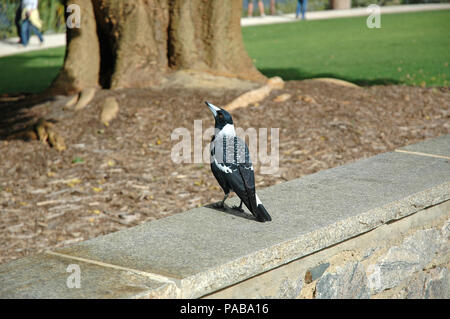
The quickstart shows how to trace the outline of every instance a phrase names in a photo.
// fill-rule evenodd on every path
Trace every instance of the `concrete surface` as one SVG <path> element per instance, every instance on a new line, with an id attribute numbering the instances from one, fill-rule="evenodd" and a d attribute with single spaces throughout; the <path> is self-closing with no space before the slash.
<path id="1" fill-rule="evenodd" d="M 410 145 L 395 150 L 399 152 L 404 152 L 408 153 L 412 155 L 423 156 L 428 156 L 446 159 L 450 160 L 450 142 L 446 135 L 436 138 L 430 139 L 423 143 L 416 144 Z"/>
<path id="2" fill-rule="evenodd" d="M 28 258 L 20 259 L 1 266 L 0 275 L 1 286 L 0 291 L 0 298 L 120 298 L 155 297 L 155 295 L 167 297 L 173 297 L 174 285 L 170 283 L 153 280 L 143 274 L 128 270 L 112 268 L 62 257 L 44 253 Z M 72 268 L 67 269 L 69 265 L 77 265 L 80 270 L 79 288 L 71 276 L 75 274 Z"/>

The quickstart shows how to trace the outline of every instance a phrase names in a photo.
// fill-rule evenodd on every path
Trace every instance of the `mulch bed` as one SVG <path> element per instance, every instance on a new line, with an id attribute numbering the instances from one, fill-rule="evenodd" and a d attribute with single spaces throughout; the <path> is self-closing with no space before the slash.
<path id="1" fill-rule="evenodd" d="M 171 149 L 179 140 L 171 141 L 171 134 L 175 128 L 185 127 L 193 134 L 194 120 L 202 120 L 203 130 L 213 125 L 213 117 L 203 101 L 207 100 L 219 106 L 224 105 L 242 93 L 238 91 L 209 91 L 124 89 L 115 91 L 99 91 L 89 107 L 78 112 L 63 110 L 60 102 L 50 101 L 39 103 L 31 107 L 28 99 L 0 98 L 0 105 L 0 194 L 0 263 L 95 237 L 221 200 L 223 194 L 213 176 L 207 163 L 176 164 L 171 159 Z M 236 110 L 232 113 L 235 125 L 244 128 L 270 128 L 279 128 L 279 174 L 260 174 L 260 163 L 255 164 L 257 188 L 262 188 L 364 158 L 402 146 L 450 133 L 450 90 L 446 88 L 427 88 L 400 86 L 376 86 L 358 89 L 313 81 L 289 81 L 283 90 L 272 91 L 271 95 L 258 105 Z M 25 141 L 18 139 L 6 139 L 7 129 L 20 129 L 40 117 L 53 120 L 55 127 L 64 139 L 68 148 L 62 153 L 38 141 Z M 115 96 L 120 106 L 119 116 L 107 128 L 100 122 L 101 102 L 108 96 Z M 282 103 L 273 101 L 280 94 L 290 94 L 290 98 Z M 204 138 L 204 147 L 208 147 L 209 138 Z"/>

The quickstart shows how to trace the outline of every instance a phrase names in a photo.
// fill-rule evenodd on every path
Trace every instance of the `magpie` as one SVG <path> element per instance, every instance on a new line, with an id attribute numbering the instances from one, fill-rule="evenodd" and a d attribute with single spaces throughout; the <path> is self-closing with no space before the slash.
<path id="1" fill-rule="evenodd" d="M 205 102 L 213 114 L 215 121 L 215 132 L 211 139 L 210 150 L 211 168 L 212 172 L 225 194 L 224 198 L 217 206 L 224 209 L 224 204 L 229 195 L 230 191 L 234 191 L 241 200 L 239 207 L 235 206 L 233 208 L 243 212 L 242 206 L 243 202 L 258 222 L 272 221 L 267 211 L 264 207 L 255 191 L 255 184 L 254 169 L 250 157 L 248 148 L 244 141 L 236 136 L 234 125 L 231 115 L 225 110 L 218 107 L 208 102 Z"/>

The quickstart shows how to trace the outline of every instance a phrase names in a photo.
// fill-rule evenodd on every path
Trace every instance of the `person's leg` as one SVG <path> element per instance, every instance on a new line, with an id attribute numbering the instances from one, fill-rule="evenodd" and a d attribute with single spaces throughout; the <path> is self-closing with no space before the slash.
<path id="1" fill-rule="evenodd" d="M 31 30 L 30 25 L 31 27 L 31 23 L 28 19 L 29 23 L 27 29 L 26 27 L 27 36 L 26 34 L 27 38 L 27 42 L 28 44 L 31 37 Z"/>
<path id="2" fill-rule="evenodd" d="M 252 17 L 253 11 L 253 0 L 248 0 L 248 17 Z"/>
<path id="3" fill-rule="evenodd" d="M 30 23 L 28 19 L 27 20 L 23 20 L 21 24 L 21 30 L 22 44 L 25 46 L 27 46 L 29 41 L 29 31 Z"/>
<path id="4" fill-rule="evenodd" d="M 270 0 L 270 4 L 271 14 L 274 15 L 276 14 L 276 0 Z"/>
<path id="5" fill-rule="evenodd" d="M 33 33 L 37 35 L 41 43 L 45 42 L 44 41 L 43 36 L 39 29 L 31 23 L 30 24 L 30 32 L 32 31 Z"/>
<path id="6" fill-rule="evenodd" d="M 308 0 L 302 0 L 302 19 L 305 19 L 305 12 L 306 14 Z"/>
<path id="7" fill-rule="evenodd" d="M 300 13 L 301 9 L 301 4 L 302 0 L 298 0 L 297 2 L 296 13 L 296 18 L 299 18 Z"/>
<path id="8" fill-rule="evenodd" d="M 264 5 L 262 0 L 259 0 L 258 3 L 260 14 L 260 16 L 265 16 L 264 9 Z"/>
<path id="9" fill-rule="evenodd" d="M 20 6 L 16 11 L 15 19 L 15 23 L 17 30 L 18 35 L 20 39 L 19 42 L 20 43 L 22 43 L 22 39 L 21 24 L 21 14 L 22 12 Z"/>

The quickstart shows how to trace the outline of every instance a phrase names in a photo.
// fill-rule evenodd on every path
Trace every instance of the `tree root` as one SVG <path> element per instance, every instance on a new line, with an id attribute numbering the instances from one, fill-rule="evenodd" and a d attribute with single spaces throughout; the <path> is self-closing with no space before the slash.
<path id="1" fill-rule="evenodd" d="M 116 118 L 119 111 L 119 105 L 117 101 L 114 97 L 109 97 L 104 100 L 102 107 L 102 111 L 100 117 L 101 122 L 107 127 L 109 126 L 109 122 Z"/>
<path id="2" fill-rule="evenodd" d="M 249 106 L 250 104 L 254 104 L 259 102 L 265 99 L 270 93 L 274 89 L 281 89 L 285 86 L 283 80 L 279 77 L 273 77 L 268 80 L 267 84 L 261 87 L 247 92 L 241 95 L 225 106 L 224 108 L 229 111 L 235 110 L 235 109 Z"/>
<path id="3" fill-rule="evenodd" d="M 46 120 L 41 118 L 34 125 L 27 129 L 13 134 L 8 136 L 7 140 L 19 139 L 27 141 L 32 140 L 38 140 L 45 144 L 49 145 L 55 149 L 60 152 L 65 150 L 66 146 L 64 140 L 61 136 L 55 129 L 54 124 Z"/>
<path id="4" fill-rule="evenodd" d="M 342 86 L 356 88 L 361 88 L 361 87 L 353 83 L 339 79 L 331 78 L 315 78 L 308 81 L 324 82 Z"/>
<path id="5" fill-rule="evenodd" d="M 49 122 L 44 119 L 39 119 L 34 128 L 37 134 L 38 139 L 45 144 L 48 144 L 53 147 L 60 152 L 65 150 L 66 146 L 63 138 L 56 131 L 53 123 Z"/>
<path id="6" fill-rule="evenodd" d="M 97 90 L 96 88 L 87 88 L 83 90 L 78 94 L 74 95 L 68 99 L 64 106 L 64 109 L 72 109 L 76 111 L 83 109 L 92 101 L 95 96 L 95 94 Z"/>

